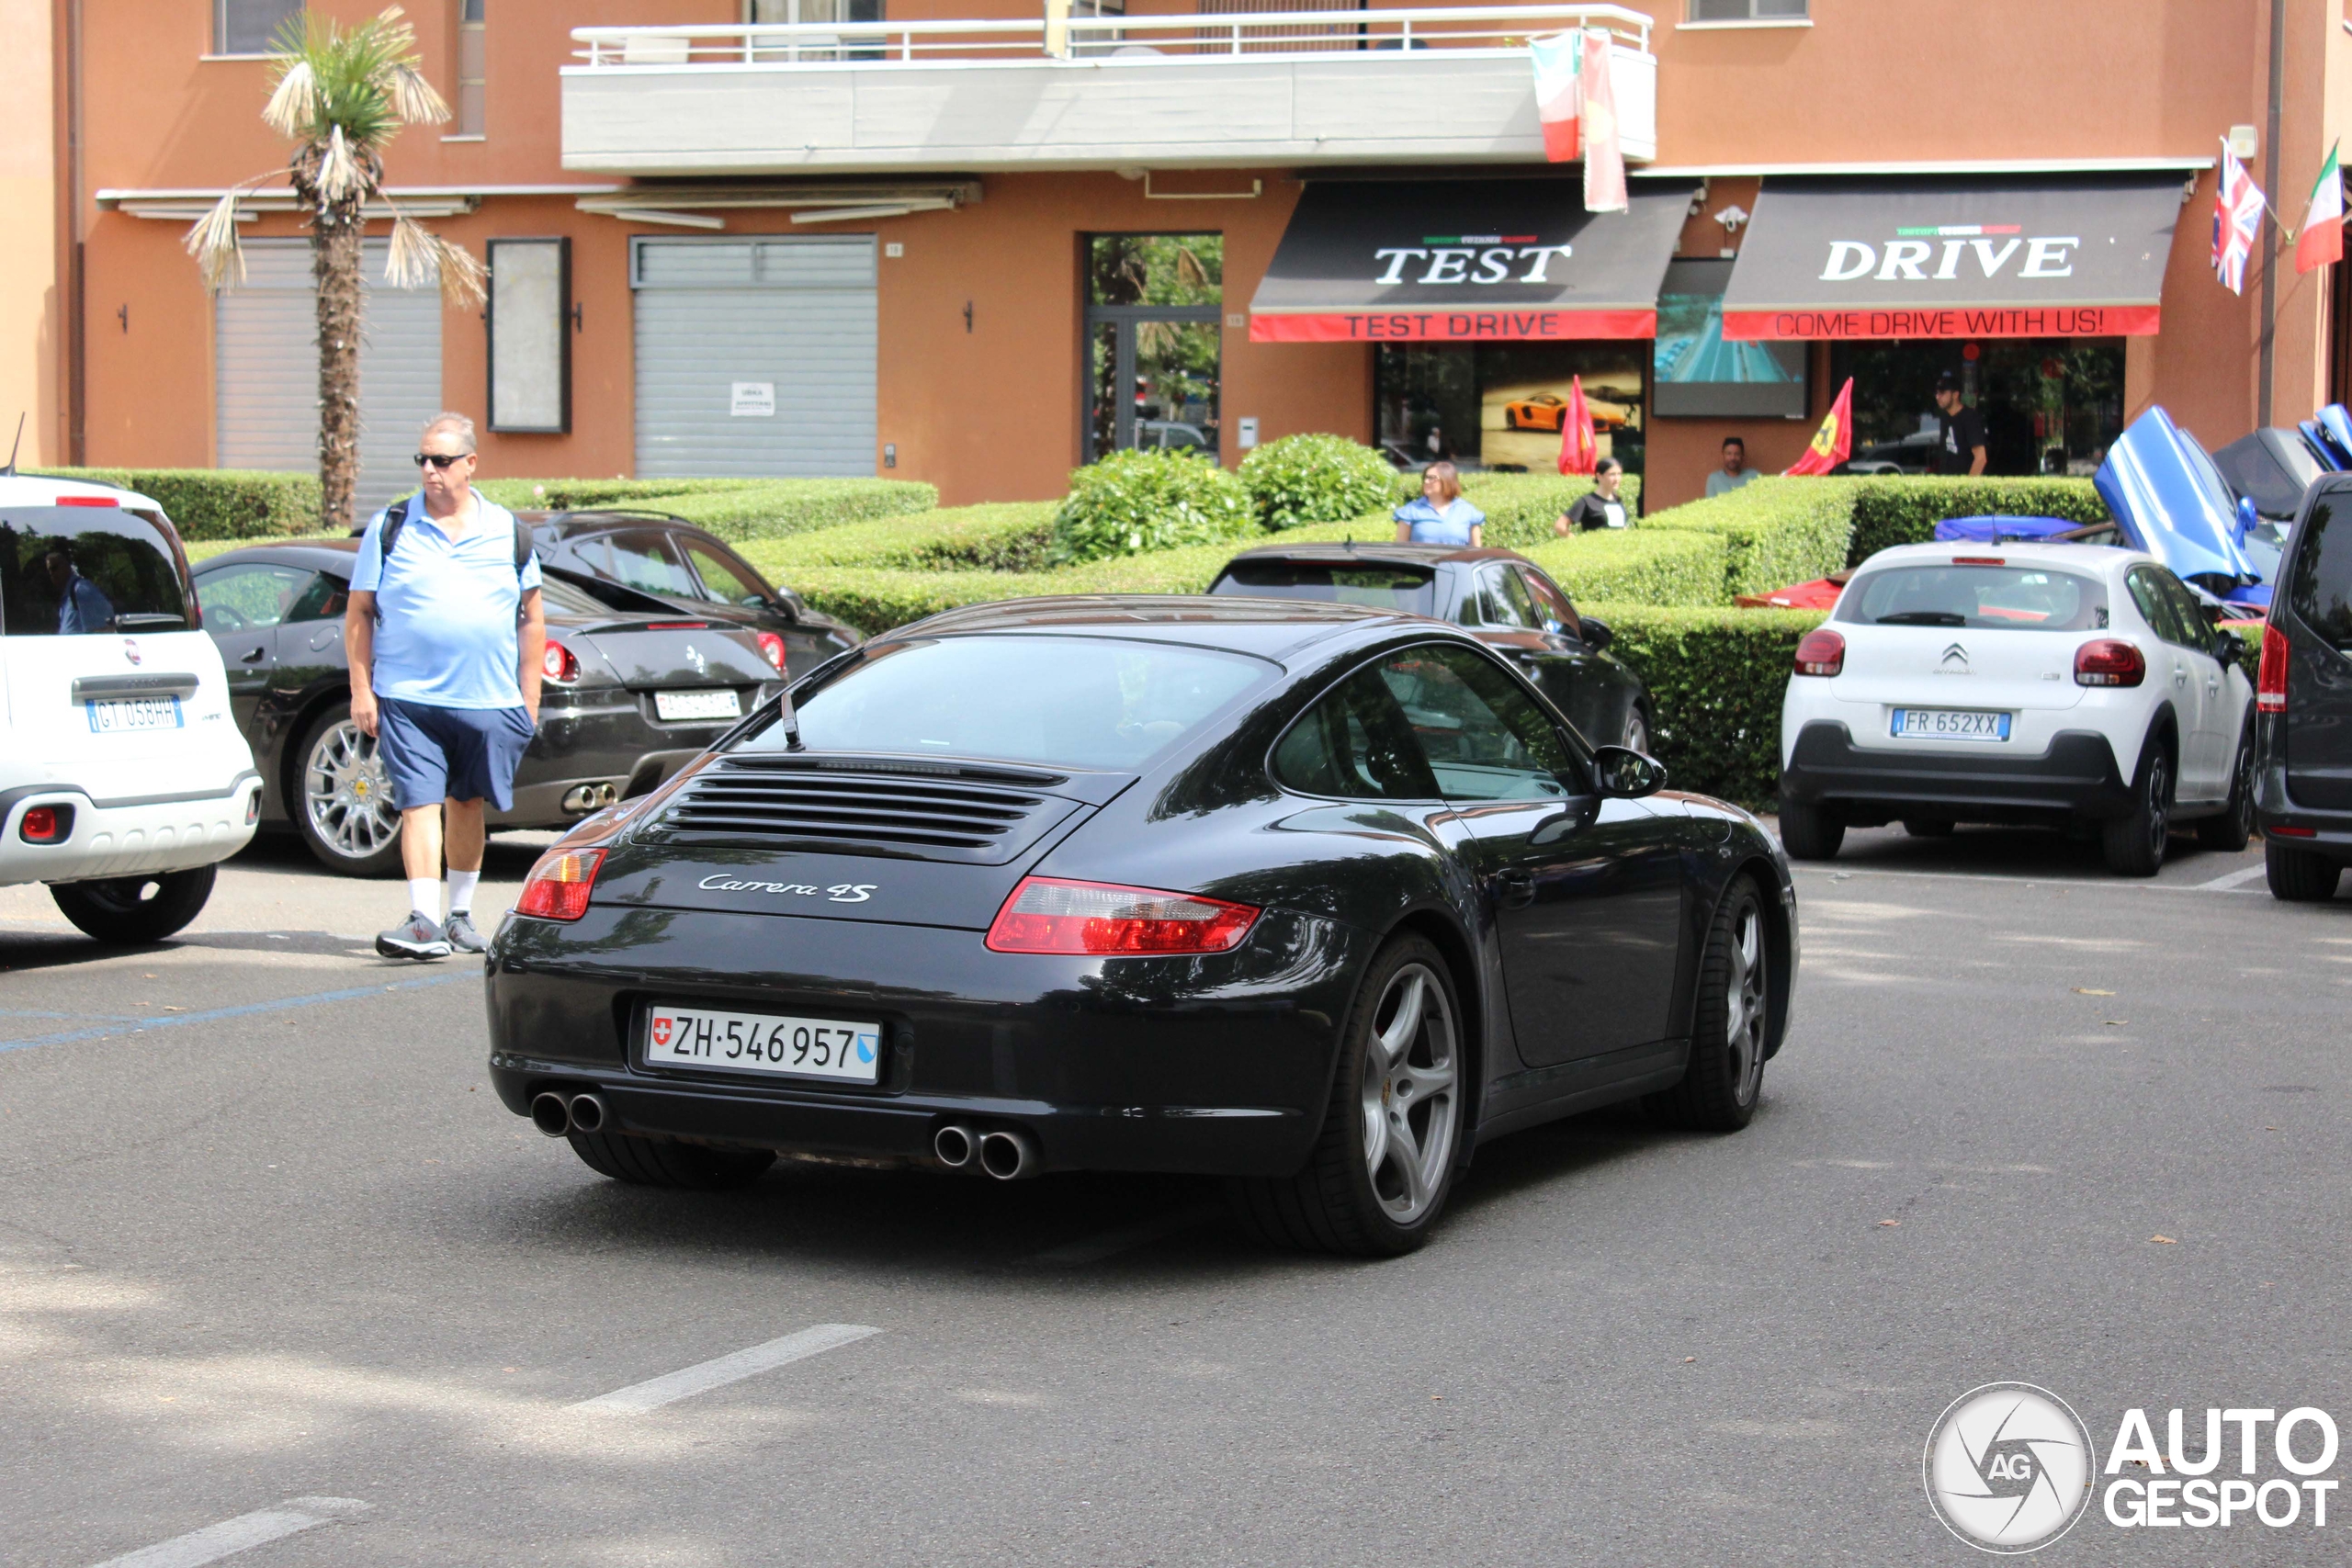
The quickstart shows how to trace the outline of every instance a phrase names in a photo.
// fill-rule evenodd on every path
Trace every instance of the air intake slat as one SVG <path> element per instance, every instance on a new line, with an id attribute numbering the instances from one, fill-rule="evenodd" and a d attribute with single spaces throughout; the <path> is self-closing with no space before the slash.
<path id="1" fill-rule="evenodd" d="M 1020 849 L 1069 809 L 1068 803 L 1021 789 L 964 780 L 866 774 L 829 766 L 826 771 L 746 766 L 729 761 L 695 775 L 664 814 L 661 828 L 683 840 L 702 842 L 808 843 L 944 852 L 951 857 L 993 861 Z"/>

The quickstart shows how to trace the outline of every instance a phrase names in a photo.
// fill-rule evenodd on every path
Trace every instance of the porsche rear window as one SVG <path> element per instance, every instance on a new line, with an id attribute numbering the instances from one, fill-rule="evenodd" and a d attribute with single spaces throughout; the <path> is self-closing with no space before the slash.
<path id="1" fill-rule="evenodd" d="M 0 633 L 12 637 L 188 630 L 190 594 L 170 542 L 158 525 L 141 515 L 114 506 L 13 507 L 0 512 Z"/>
<path id="2" fill-rule="evenodd" d="M 1423 615 L 1434 615 L 1434 573 L 1422 569 L 1371 563 L 1353 565 L 1263 559 L 1234 561 L 1211 587 L 1211 594 L 1284 598 L 1359 604 Z"/>
<path id="3" fill-rule="evenodd" d="M 1834 618 L 1850 624 L 1996 629 L 2073 631 L 2104 628 L 2109 624 L 2105 585 L 2096 579 L 2040 566 L 1925 564 L 1889 567 L 1857 578 L 1846 590 Z"/>
<path id="4" fill-rule="evenodd" d="M 1136 640 L 1009 635 L 918 640 L 876 649 L 798 705 L 799 729 L 804 744 L 813 750 L 1002 760 L 1108 771 L 1133 771 L 1275 672 L 1275 666 L 1246 655 Z M 782 727 L 772 725 L 741 743 L 746 750 L 779 750 L 787 745 Z"/>

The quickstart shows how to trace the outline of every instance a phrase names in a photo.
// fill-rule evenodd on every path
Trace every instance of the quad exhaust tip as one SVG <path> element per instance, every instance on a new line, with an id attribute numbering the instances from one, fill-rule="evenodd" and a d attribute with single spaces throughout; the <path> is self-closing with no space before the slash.
<path id="1" fill-rule="evenodd" d="M 949 1124 L 939 1129 L 934 1137 L 934 1154 L 943 1165 L 951 1169 L 961 1170 L 969 1168 L 978 1152 L 978 1138 L 969 1128 L 959 1124 Z"/>

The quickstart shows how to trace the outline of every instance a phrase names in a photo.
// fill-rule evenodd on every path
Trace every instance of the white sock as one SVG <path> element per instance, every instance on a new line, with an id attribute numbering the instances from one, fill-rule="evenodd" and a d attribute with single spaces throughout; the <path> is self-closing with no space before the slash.
<path id="1" fill-rule="evenodd" d="M 413 878 L 408 879 L 413 911 L 424 914 L 429 919 L 440 919 L 440 883 L 437 877 Z"/>
<path id="2" fill-rule="evenodd" d="M 450 915 L 464 912 L 469 913 L 474 893 L 481 877 L 480 871 L 463 871 L 452 868 L 447 872 L 447 905 Z"/>

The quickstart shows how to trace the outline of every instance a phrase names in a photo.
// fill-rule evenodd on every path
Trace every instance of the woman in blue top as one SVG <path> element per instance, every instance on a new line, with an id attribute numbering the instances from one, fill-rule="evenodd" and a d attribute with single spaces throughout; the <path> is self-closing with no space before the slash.
<path id="1" fill-rule="evenodd" d="M 1442 461 L 1431 464 L 1422 473 L 1422 497 L 1396 509 L 1396 542 L 1481 547 L 1484 513 L 1464 498 L 1458 471 L 1453 463 Z"/>

